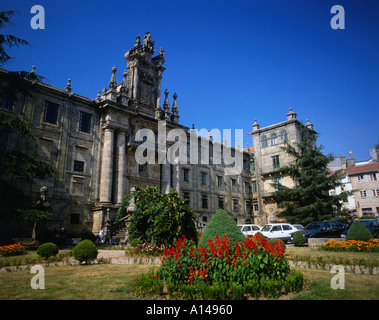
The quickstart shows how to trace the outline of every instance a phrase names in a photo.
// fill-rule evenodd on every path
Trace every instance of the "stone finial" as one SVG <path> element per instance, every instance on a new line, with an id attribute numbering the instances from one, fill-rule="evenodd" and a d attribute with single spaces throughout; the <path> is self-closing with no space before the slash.
<path id="1" fill-rule="evenodd" d="M 309 122 L 309 119 L 306 119 L 306 125 L 305 126 L 310 129 L 313 130 L 313 124 Z"/>
<path id="2" fill-rule="evenodd" d="M 159 55 L 162 57 L 166 56 L 165 55 L 165 50 L 164 50 L 160 47 L 159 51 Z"/>
<path id="3" fill-rule="evenodd" d="M 225 134 L 223 134 L 223 138 L 222 143 L 224 145 L 226 145 L 226 139 Z"/>
<path id="4" fill-rule="evenodd" d="M 136 37 L 136 41 L 134 47 L 142 46 L 141 45 L 141 39 L 140 35 L 137 35 Z"/>
<path id="5" fill-rule="evenodd" d="M 155 41 L 152 40 L 150 32 L 146 32 L 144 37 L 143 39 L 143 43 L 144 49 L 148 49 L 152 51 L 154 51 L 154 49 Z"/>
<path id="6" fill-rule="evenodd" d="M 296 113 L 292 111 L 292 108 L 289 108 L 289 113 L 286 114 L 287 118 L 287 120 L 292 120 L 296 119 L 297 115 Z"/>
<path id="7" fill-rule="evenodd" d="M 113 66 L 112 69 L 112 75 L 110 81 L 108 85 L 110 89 L 114 89 L 117 85 L 116 74 L 117 69 L 116 66 Z"/>
<path id="8" fill-rule="evenodd" d="M 98 90 L 98 95 L 97 93 L 96 101 L 99 102 L 101 101 L 101 92 L 102 91 Z"/>
<path id="9" fill-rule="evenodd" d="M 171 116 L 170 107 L 168 96 L 169 92 L 166 88 L 164 93 L 165 95 L 164 105 L 163 103 L 164 114 L 165 120 L 170 120 L 170 114 Z"/>
<path id="10" fill-rule="evenodd" d="M 64 90 L 67 92 L 71 92 L 72 90 L 71 83 L 71 79 L 68 79 L 67 85 L 66 86 Z"/>
<path id="11" fill-rule="evenodd" d="M 254 121 L 253 126 L 252 124 L 253 130 L 257 130 L 261 127 L 260 126 L 257 122 L 257 119 L 255 117 Z"/>
<path id="12" fill-rule="evenodd" d="M 123 80 L 121 86 L 121 91 L 126 92 L 127 86 L 127 73 L 126 69 L 123 73 Z"/>
<path id="13" fill-rule="evenodd" d="M 179 115 L 179 109 L 177 103 L 177 95 L 175 92 L 173 96 L 174 99 L 172 109 L 172 121 L 176 122 L 177 123 L 178 123 Z"/>

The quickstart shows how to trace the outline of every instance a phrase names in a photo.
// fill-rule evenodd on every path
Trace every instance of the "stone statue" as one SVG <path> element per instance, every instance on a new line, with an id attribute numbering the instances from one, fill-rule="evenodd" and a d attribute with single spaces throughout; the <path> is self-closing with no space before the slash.
<path id="1" fill-rule="evenodd" d="M 50 204 L 47 200 L 47 194 L 48 190 L 46 186 L 42 186 L 40 190 L 40 198 L 37 202 L 35 206 L 36 209 L 40 210 L 45 211 L 49 209 L 51 205 Z"/>

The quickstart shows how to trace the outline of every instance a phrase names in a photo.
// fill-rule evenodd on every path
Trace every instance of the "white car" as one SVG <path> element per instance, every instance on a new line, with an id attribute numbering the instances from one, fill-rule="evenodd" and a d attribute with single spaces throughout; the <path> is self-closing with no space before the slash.
<path id="1" fill-rule="evenodd" d="M 280 239 L 286 242 L 291 239 L 291 233 L 298 231 L 298 229 L 292 225 L 287 223 L 275 223 L 271 224 L 268 224 L 263 227 L 260 232 L 266 237 L 270 239 L 274 238 L 276 239 Z"/>
<path id="2" fill-rule="evenodd" d="M 261 230 L 261 226 L 254 224 L 245 224 L 243 225 L 239 225 L 243 234 L 247 236 L 248 235 L 253 235 Z"/>

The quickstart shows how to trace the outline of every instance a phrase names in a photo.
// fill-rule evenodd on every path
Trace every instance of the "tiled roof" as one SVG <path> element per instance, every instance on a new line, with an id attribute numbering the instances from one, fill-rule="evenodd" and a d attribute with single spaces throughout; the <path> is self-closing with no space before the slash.
<path id="1" fill-rule="evenodd" d="M 371 172 L 375 172 L 379 171 L 379 162 L 374 162 L 376 163 L 365 164 L 367 165 L 355 166 L 349 166 L 347 169 L 347 173 L 348 175 L 352 175 L 360 173 Z"/>

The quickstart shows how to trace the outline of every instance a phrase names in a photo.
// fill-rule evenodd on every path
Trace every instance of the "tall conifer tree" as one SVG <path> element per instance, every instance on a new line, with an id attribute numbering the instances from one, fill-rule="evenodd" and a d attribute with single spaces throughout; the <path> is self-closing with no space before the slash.
<path id="1" fill-rule="evenodd" d="M 273 199 L 285 209 L 277 215 L 284 218 L 291 223 L 299 223 L 306 224 L 313 221 L 324 220 L 328 219 L 340 213 L 340 201 L 347 198 L 349 192 L 344 192 L 338 195 L 330 195 L 329 191 L 340 185 L 339 177 L 340 179 L 341 170 L 333 173 L 329 172 L 328 165 L 333 159 L 332 154 L 324 155 L 322 152 L 323 147 L 316 144 L 317 137 L 314 133 L 303 125 L 300 130 L 300 142 L 293 145 L 287 143 L 283 149 L 294 159 L 293 163 L 285 167 L 280 170 L 282 174 L 291 176 L 295 184 L 292 188 L 284 186 L 279 183 L 274 184 L 277 191 L 273 193 Z"/>

